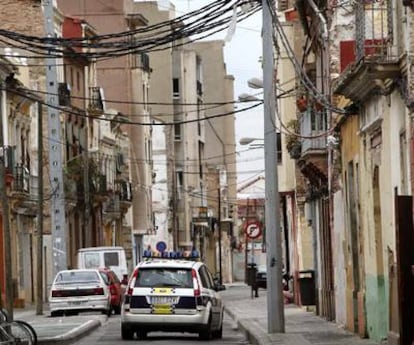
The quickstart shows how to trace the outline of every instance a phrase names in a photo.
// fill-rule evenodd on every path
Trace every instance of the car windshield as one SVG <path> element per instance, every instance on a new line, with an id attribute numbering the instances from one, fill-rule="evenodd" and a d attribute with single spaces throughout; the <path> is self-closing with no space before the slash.
<path id="1" fill-rule="evenodd" d="M 146 269 L 140 269 L 138 272 L 138 276 L 136 280 L 135 287 L 170 287 L 193 288 L 191 270 L 186 269 L 166 268 L 148 268 Z"/>
<path id="2" fill-rule="evenodd" d="M 56 283 L 69 283 L 90 282 L 98 282 L 99 278 L 98 274 L 94 271 L 67 271 L 63 272 L 60 272 L 56 278 Z"/>

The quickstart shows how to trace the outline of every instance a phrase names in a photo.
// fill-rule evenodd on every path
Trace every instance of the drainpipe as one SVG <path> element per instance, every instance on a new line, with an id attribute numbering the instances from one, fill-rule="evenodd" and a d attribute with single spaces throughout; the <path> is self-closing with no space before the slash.
<path id="1" fill-rule="evenodd" d="M 0 119 L 2 122 L 0 128 L 0 145 L 2 153 L 2 160 L 0 160 L 0 199 L 2 206 L 3 235 L 4 237 L 4 248 L 7 248 L 4 252 L 4 273 L 7 278 L 5 284 L 5 307 L 11 319 L 13 320 L 13 295 L 12 264 L 11 251 L 9 250 L 11 247 L 11 236 L 9 208 L 9 202 L 7 194 L 7 189 L 5 179 L 5 161 L 7 158 L 5 147 L 5 131 L 7 134 L 7 113 L 5 112 L 6 94 L 5 88 L 6 86 L 4 81 L 1 82 L 0 105 Z M 1 295 L 0 300 L 1 302 Z"/>
<path id="2" fill-rule="evenodd" d="M 322 56 L 323 60 L 322 77 L 322 91 L 327 100 L 330 101 L 330 84 L 329 79 L 330 73 L 329 62 L 330 58 L 329 49 L 329 35 L 327 21 L 323 14 L 313 0 L 307 0 L 309 4 L 321 22 L 322 29 L 323 49 Z M 332 230 L 333 224 L 333 216 L 332 218 L 333 211 L 332 188 L 332 143 L 327 143 L 328 157 L 328 191 L 329 213 L 329 226 Z M 315 281 L 315 294 L 316 314 L 320 315 L 318 296 L 318 278 L 319 274 L 318 267 L 318 244 L 316 236 L 317 236 L 317 224 L 313 224 L 314 238 L 314 243 L 315 267 L 314 277 Z M 326 109 L 327 113 L 328 128 L 331 128 L 332 124 L 332 116 L 330 108 Z M 316 206 L 315 202 L 312 202 L 313 206 L 313 220 L 316 221 Z"/>

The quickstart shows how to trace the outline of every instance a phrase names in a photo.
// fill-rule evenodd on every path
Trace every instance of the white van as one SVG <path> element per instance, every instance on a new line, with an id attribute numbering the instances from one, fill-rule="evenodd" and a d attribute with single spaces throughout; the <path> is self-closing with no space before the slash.
<path id="1" fill-rule="evenodd" d="M 81 269 L 102 268 L 106 267 L 114 271 L 118 277 L 121 282 L 127 282 L 129 273 L 128 271 L 125 253 L 125 251 L 123 247 L 116 246 L 112 247 L 108 246 L 104 246 L 100 247 L 96 247 L 82 248 L 78 250 L 78 268 Z"/>

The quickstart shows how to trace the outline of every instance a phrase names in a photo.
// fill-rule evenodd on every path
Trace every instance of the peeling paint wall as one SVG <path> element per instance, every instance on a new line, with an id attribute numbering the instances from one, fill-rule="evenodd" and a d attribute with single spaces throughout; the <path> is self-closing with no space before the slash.
<path id="1" fill-rule="evenodd" d="M 363 222 L 365 262 L 366 274 L 365 278 L 366 294 L 367 329 L 369 337 L 378 340 L 385 338 L 388 330 L 389 298 L 388 258 L 387 250 L 395 251 L 395 231 L 394 188 L 399 188 L 404 171 L 401 171 L 401 158 L 408 152 L 400 152 L 400 145 L 401 135 L 405 135 L 405 127 L 407 121 L 405 107 L 400 95 L 396 90 L 392 95 L 385 97 L 373 97 L 366 105 L 362 124 L 364 129 L 361 133 L 362 146 L 361 151 L 362 160 L 361 165 L 361 187 L 360 191 L 361 199 L 361 218 Z"/>

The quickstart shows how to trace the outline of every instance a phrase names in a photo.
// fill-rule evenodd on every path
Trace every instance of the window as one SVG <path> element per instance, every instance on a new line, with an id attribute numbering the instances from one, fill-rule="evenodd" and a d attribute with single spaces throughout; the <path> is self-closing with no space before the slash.
<path id="1" fill-rule="evenodd" d="M 193 281 L 192 277 L 191 270 L 185 269 L 167 268 L 163 268 L 141 269 L 138 272 L 138 276 L 134 287 L 154 287 L 158 286 L 167 287 L 193 288 Z"/>
<path id="2" fill-rule="evenodd" d="M 175 123 L 174 126 L 174 139 L 178 141 L 180 141 L 182 139 L 181 134 L 182 136 L 181 129 L 181 123 Z"/>
<path id="3" fill-rule="evenodd" d="M 85 253 L 84 256 L 85 264 L 85 268 L 96 268 L 100 266 L 100 264 L 99 253 Z"/>
<path id="4" fill-rule="evenodd" d="M 115 266 L 119 266 L 119 256 L 117 252 L 108 252 L 104 253 L 104 263 L 105 267 Z"/>
<path id="5" fill-rule="evenodd" d="M 208 271 L 206 266 L 201 266 L 199 270 L 199 271 L 201 282 L 204 288 L 211 289 L 215 288 L 214 287 L 214 284 L 212 279 Z"/>
<path id="6" fill-rule="evenodd" d="M 92 282 L 99 281 L 99 278 L 96 272 L 92 271 L 66 271 L 68 272 L 63 272 L 59 274 L 60 275 L 56 278 L 56 282 Z"/>
<path id="7" fill-rule="evenodd" d="M 282 148 L 281 137 L 281 133 L 279 132 L 278 131 L 276 139 L 277 151 L 277 160 L 278 164 L 281 164 L 282 162 Z"/>
<path id="8" fill-rule="evenodd" d="M 173 98 L 179 98 L 180 96 L 179 79 L 177 78 L 173 78 Z"/>

